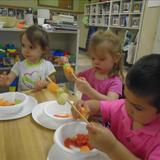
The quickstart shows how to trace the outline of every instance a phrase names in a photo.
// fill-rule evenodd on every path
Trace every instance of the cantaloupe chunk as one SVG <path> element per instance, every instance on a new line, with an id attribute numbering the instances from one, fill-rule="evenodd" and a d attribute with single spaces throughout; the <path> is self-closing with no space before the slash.
<path id="1" fill-rule="evenodd" d="M 86 152 L 90 151 L 90 148 L 86 145 L 82 146 L 80 148 L 81 153 L 82 152 Z"/>
<path id="2" fill-rule="evenodd" d="M 50 92 L 57 93 L 59 88 L 59 87 L 56 83 L 52 82 L 48 84 L 47 88 Z"/>

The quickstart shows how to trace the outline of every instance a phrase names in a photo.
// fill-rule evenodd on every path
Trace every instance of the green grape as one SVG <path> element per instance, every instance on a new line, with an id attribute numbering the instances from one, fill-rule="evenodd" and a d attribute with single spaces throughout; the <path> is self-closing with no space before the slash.
<path id="1" fill-rule="evenodd" d="M 23 100 L 15 99 L 15 103 L 18 104 L 20 104 L 22 101 Z"/>
<path id="2" fill-rule="evenodd" d="M 57 102 L 62 105 L 64 105 L 66 102 L 68 98 L 68 94 L 63 92 L 63 93 L 60 94 L 57 98 Z"/>

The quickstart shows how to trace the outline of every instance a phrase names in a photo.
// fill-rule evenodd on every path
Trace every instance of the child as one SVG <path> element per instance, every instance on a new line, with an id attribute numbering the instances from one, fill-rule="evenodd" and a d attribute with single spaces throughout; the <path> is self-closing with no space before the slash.
<path id="1" fill-rule="evenodd" d="M 101 100 L 109 100 L 118 99 L 122 94 L 122 83 L 121 78 L 123 77 L 122 72 L 122 64 L 121 45 L 119 40 L 118 37 L 109 31 L 97 31 L 97 32 L 93 34 L 90 41 L 88 50 L 92 60 L 92 68 L 89 69 L 78 74 L 79 77 L 78 80 L 74 80 L 74 78 L 68 75 L 66 75 L 67 79 L 71 81 L 75 82 L 77 89 L 83 93 L 82 98 L 82 100 L 94 99 Z"/>
<path id="2" fill-rule="evenodd" d="M 26 58 L 22 61 L 15 64 L 8 75 L 0 75 L 0 85 L 7 86 L 8 86 L 14 81 L 16 77 L 19 77 L 18 88 L 19 92 L 20 91 L 31 89 L 34 89 L 39 90 L 47 86 L 48 82 L 46 81 L 46 77 L 50 75 L 50 79 L 52 76 L 52 80 L 54 77 L 53 73 L 55 72 L 55 69 L 52 63 L 42 58 L 46 54 L 49 49 L 48 44 L 48 37 L 47 33 L 43 29 L 36 25 L 34 25 L 30 27 L 22 34 L 21 38 L 22 50 L 22 55 Z"/>
<path id="3" fill-rule="evenodd" d="M 139 60 L 130 70 L 127 75 L 126 80 L 125 93 L 126 99 L 117 100 L 111 101 L 100 101 L 92 100 L 84 102 L 79 102 L 76 107 L 88 107 L 89 113 L 91 116 L 97 113 L 97 112 L 101 112 L 102 118 L 105 125 L 108 121 L 110 124 L 110 129 L 102 127 L 100 124 L 90 123 L 87 127 L 89 134 L 90 143 L 96 148 L 102 151 L 107 153 L 111 159 L 118 160 L 133 160 L 137 159 L 150 160 L 160 160 L 160 55 L 156 54 L 152 54 L 144 57 Z M 74 113 L 74 116 L 77 117 L 77 114 Z"/>

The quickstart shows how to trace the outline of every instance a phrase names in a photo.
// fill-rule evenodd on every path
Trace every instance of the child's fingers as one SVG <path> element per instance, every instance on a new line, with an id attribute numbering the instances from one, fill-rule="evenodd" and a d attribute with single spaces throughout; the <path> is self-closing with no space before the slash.
<path id="1" fill-rule="evenodd" d="M 78 101 L 77 102 L 75 105 L 77 109 L 77 110 L 81 111 L 81 109 L 84 105 L 84 101 L 80 101 L 82 100 Z M 72 107 L 71 109 L 73 117 L 73 118 L 77 119 L 81 118 L 79 114 L 80 113 L 76 113 L 78 112 Z"/>
<path id="2" fill-rule="evenodd" d="M 85 102 L 81 100 L 77 101 L 76 105 L 78 108 L 83 107 L 84 107 Z"/>
<path id="3" fill-rule="evenodd" d="M 96 134 L 100 132 L 98 131 L 102 128 L 104 127 L 101 125 L 101 124 L 93 122 L 92 122 L 86 126 L 87 130 L 88 130 L 89 134 Z"/>
<path id="4" fill-rule="evenodd" d="M 9 78 L 9 76 L 7 75 L 2 75 L 4 74 L 0 75 L 0 79 L 3 80 L 8 80 Z"/>
<path id="5" fill-rule="evenodd" d="M 35 84 L 35 90 L 40 90 L 44 87 L 42 87 L 42 82 L 40 81 L 36 81 Z"/>
<path id="6" fill-rule="evenodd" d="M 78 77 L 81 81 L 82 80 L 86 81 L 85 77 L 80 77 L 82 76 Z"/>
<path id="7" fill-rule="evenodd" d="M 80 116 L 74 108 L 72 106 L 71 111 L 74 119 L 79 119 L 80 117 Z M 79 108 L 76 104 L 75 106 L 79 111 Z"/>

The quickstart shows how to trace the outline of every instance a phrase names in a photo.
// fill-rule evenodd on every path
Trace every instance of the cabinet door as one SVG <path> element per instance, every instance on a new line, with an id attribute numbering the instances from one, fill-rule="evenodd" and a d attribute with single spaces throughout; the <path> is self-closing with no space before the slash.
<path id="1" fill-rule="evenodd" d="M 73 0 L 59 0 L 59 8 L 64 9 L 68 9 L 72 10 L 73 8 Z"/>

